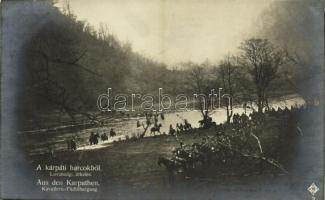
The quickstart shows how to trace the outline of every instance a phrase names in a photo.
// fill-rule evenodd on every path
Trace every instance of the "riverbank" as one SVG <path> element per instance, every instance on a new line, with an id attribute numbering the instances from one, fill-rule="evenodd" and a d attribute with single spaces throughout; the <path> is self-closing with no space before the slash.
<path id="1" fill-rule="evenodd" d="M 257 196 L 261 198 L 265 195 L 276 195 L 271 191 L 291 191 L 290 199 L 297 197 L 306 199 L 308 195 L 306 188 L 313 182 L 319 185 L 321 175 L 323 152 L 319 151 L 323 141 L 322 128 L 322 113 L 317 108 L 298 116 L 300 128 L 303 134 L 297 134 L 296 126 L 292 126 L 290 130 L 285 128 L 288 123 L 286 114 L 275 117 L 267 117 L 264 125 L 259 127 L 261 131 L 258 135 L 265 150 L 265 154 L 279 161 L 289 173 L 285 174 L 277 170 L 255 171 L 240 172 L 232 170 L 223 169 L 214 174 L 203 174 L 197 177 L 186 178 L 181 174 L 174 175 L 172 181 L 166 168 L 157 164 L 157 159 L 161 156 L 168 158 L 172 156 L 172 151 L 175 147 L 179 147 L 179 141 L 188 144 L 201 142 L 203 137 L 216 135 L 215 129 L 194 129 L 178 136 L 177 140 L 175 136 L 164 136 L 148 137 L 133 141 L 132 140 L 117 142 L 105 148 L 94 150 L 71 152 L 58 152 L 52 157 L 48 155 L 39 155 L 31 157 L 34 166 L 38 163 L 50 164 L 85 165 L 92 164 L 101 165 L 102 173 L 95 177 L 102 183 L 101 190 L 107 192 L 115 199 L 126 198 L 123 192 L 128 191 L 130 197 L 138 198 L 140 194 L 146 194 L 148 199 L 174 199 L 182 193 L 182 198 L 198 198 L 208 196 L 212 198 L 220 197 L 231 198 L 241 194 Z M 230 125 L 224 132 L 232 131 Z M 253 166 L 237 166 L 241 168 L 250 168 Z"/>

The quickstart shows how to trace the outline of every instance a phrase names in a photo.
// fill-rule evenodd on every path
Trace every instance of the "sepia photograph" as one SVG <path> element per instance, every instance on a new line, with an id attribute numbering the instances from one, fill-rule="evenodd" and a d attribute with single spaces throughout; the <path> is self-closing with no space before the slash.
<path id="1" fill-rule="evenodd" d="M 214 200 L 262 200 L 288 199 L 297 200 L 322 200 L 324 196 L 324 29 L 325 12 L 322 0 L 100 0 L 2 0 L 1 5 L 1 162 L 0 199 L 36 199 L 193 200 L 201 199 Z"/>

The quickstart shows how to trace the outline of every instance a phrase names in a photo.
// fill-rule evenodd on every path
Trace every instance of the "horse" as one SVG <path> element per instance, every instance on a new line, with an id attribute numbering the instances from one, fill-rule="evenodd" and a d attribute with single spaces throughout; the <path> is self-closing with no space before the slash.
<path id="1" fill-rule="evenodd" d="M 74 139 L 73 138 L 70 142 L 71 148 L 72 151 L 76 151 L 77 149 L 77 145 Z"/>
<path id="2" fill-rule="evenodd" d="M 116 133 L 113 128 L 111 128 L 110 133 L 110 137 L 112 137 L 116 136 Z"/>
<path id="3" fill-rule="evenodd" d="M 216 122 L 214 122 L 213 123 L 212 118 L 210 118 L 206 120 L 203 119 L 199 121 L 200 127 L 201 128 L 206 128 L 215 127 L 217 126 Z"/>
<path id="4" fill-rule="evenodd" d="M 172 172 L 176 169 L 176 165 L 175 162 L 172 161 L 168 159 L 163 157 L 159 157 L 157 163 L 159 166 L 164 165 L 166 168 L 168 172 Z"/>
<path id="5" fill-rule="evenodd" d="M 211 122 L 211 127 L 215 127 L 216 129 L 217 125 L 216 122 Z"/>
<path id="6" fill-rule="evenodd" d="M 184 131 L 184 127 L 182 123 L 180 123 L 179 126 L 180 131 Z"/>
<path id="7" fill-rule="evenodd" d="M 91 146 L 93 143 L 94 145 L 98 144 L 98 139 L 99 135 L 97 134 L 91 133 L 89 140 Z"/>
<path id="8" fill-rule="evenodd" d="M 170 128 L 169 132 L 170 133 L 168 134 L 173 136 L 176 132 L 176 130 L 172 128 Z"/>
<path id="9" fill-rule="evenodd" d="M 185 166 L 184 164 L 180 162 L 176 162 L 172 160 L 162 157 L 159 157 L 157 163 L 159 166 L 164 165 L 168 172 L 171 173 L 175 172 L 180 169 L 185 170 Z"/>
<path id="10" fill-rule="evenodd" d="M 199 123 L 200 128 L 203 128 L 205 124 L 205 120 L 204 121 L 203 119 L 198 121 Z"/>
<path id="11" fill-rule="evenodd" d="M 186 122 L 185 121 L 184 128 L 185 130 L 189 130 L 193 128 L 192 127 L 190 123 Z"/>
<path id="12" fill-rule="evenodd" d="M 108 140 L 108 135 L 107 137 L 106 133 L 105 133 L 101 135 L 101 140 L 104 141 Z"/>
<path id="13" fill-rule="evenodd" d="M 160 123 L 159 125 L 151 128 L 151 134 L 154 134 L 155 136 L 155 132 L 157 132 L 161 133 L 160 130 L 161 125 L 162 126 Z"/>
<path id="14" fill-rule="evenodd" d="M 70 139 L 68 140 L 67 141 L 68 151 L 76 151 L 77 147 L 77 145 L 74 139 Z"/>

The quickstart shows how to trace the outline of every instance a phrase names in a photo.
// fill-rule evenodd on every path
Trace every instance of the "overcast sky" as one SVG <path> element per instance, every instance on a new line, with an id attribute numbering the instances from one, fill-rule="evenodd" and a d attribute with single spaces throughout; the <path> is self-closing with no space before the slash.
<path id="1" fill-rule="evenodd" d="M 70 0 L 70 6 L 73 13 L 81 20 L 86 20 L 96 28 L 101 23 L 107 24 L 110 29 L 110 32 L 117 36 L 120 41 L 130 41 L 134 50 L 156 60 L 172 65 L 179 62 L 193 61 L 194 62 L 202 62 L 208 59 L 213 62 L 220 60 L 229 52 L 234 52 L 242 40 L 255 34 L 259 16 L 269 5 L 271 0 L 208 0 L 204 1 L 200 0 L 136 0 Z"/>

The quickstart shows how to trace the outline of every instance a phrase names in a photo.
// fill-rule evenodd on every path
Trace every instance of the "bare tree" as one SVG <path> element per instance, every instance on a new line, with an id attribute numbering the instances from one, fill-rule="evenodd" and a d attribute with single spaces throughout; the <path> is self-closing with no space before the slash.
<path id="1" fill-rule="evenodd" d="M 201 65 L 192 65 L 191 68 L 189 75 L 189 81 L 191 84 L 194 91 L 196 92 L 195 97 L 198 101 L 199 108 L 202 115 L 203 119 L 200 124 L 204 126 L 204 127 L 208 127 L 212 124 L 209 123 L 209 115 L 212 110 L 212 104 L 214 100 L 211 96 L 211 92 L 213 84 L 213 76 L 209 77 L 208 74 L 208 67 L 203 64 Z"/>
<path id="2" fill-rule="evenodd" d="M 278 75 L 279 66 L 283 65 L 286 61 L 286 57 L 284 52 L 274 47 L 268 40 L 264 39 L 259 39 L 253 38 L 245 41 L 241 44 L 240 49 L 242 50 L 241 59 L 242 64 L 247 68 L 253 80 L 255 87 L 256 97 L 257 95 L 256 103 L 258 108 L 258 112 L 262 112 L 264 107 L 268 107 L 268 90 L 271 83 Z"/>
<path id="3" fill-rule="evenodd" d="M 218 69 L 217 70 L 217 75 L 220 77 L 222 84 L 223 91 L 229 96 L 230 100 L 231 101 L 226 100 L 225 105 L 226 105 L 227 117 L 227 123 L 230 123 L 231 118 L 233 114 L 233 102 L 234 90 L 236 67 L 236 58 L 233 56 L 227 55 L 225 59 L 221 61 L 221 62 Z"/>

